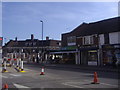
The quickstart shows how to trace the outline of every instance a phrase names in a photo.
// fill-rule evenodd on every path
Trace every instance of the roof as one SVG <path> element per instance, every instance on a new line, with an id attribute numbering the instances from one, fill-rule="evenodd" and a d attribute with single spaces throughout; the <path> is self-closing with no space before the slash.
<path id="1" fill-rule="evenodd" d="M 10 47 L 33 47 L 31 46 L 37 47 L 42 46 L 42 42 L 43 44 L 43 46 L 59 46 L 59 42 L 62 42 L 59 40 L 42 40 L 44 41 L 36 39 L 30 40 L 32 39 L 28 39 L 26 40 L 17 40 L 19 41 L 14 40 L 10 40 L 5 46 Z"/>
<path id="2" fill-rule="evenodd" d="M 72 31 L 71 32 L 62 34 L 63 35 L 68 35 L 68 34 L 72 36 L 84 36 L 94 34 L 101 34 L 115 32 L 120 31 L 120 26 L 119 28 L 120 21 L 120 17 L 114 17 L 116 18 L 112 18 L 100 21 L 91 23 L 84 23 L 79 26 Z"/>

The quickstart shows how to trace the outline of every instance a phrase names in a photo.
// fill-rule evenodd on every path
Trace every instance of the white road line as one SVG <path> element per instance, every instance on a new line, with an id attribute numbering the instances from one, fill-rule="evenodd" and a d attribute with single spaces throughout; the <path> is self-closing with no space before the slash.
<path id="1" fill-rule="evenodd" d="M 66 83 L 61 83 L 64 85 L 71 86 L 77 88 L 83 88 L 85 87 L 76 86 L 78 85 L 73 85 Z"/>
<path id="2" fill-rule="evenodd" d="M 29 88 L 29 87 L 18 84 L 12 84 L 17 88 Z"/>
<path id="3" fill-rule="evenodd" d="M 111 86 L 118 87 L 118 85 L 114 85 L 105 83 L 99 83 L 101 84 Z"/>
<path id="4" fill-rule="evenodd" d="M 24 70 L 33 71 L 35 70 L 33 70 L 24 68 L 26 69 Z"/>
<path id="5" fill-rule="evenodd" d="M 7 78 L 9 77 L 1 75 L 0 76 L 0 77 Z"/>
<path id="6" fill-rule="evenodd" d="M 10 75 L 14 76 L 18 77 L 16 76 L 20 76 L 22 75 L 14 74 L 10 74 Z"/>
<path id="7" fill-rule="evenodd" d="M 101 83 L 100 81 L 100 84 L 111 86 L 118 87 L 118 85 L 116 85 L 105 83 Z M 85 80 L 84 81 L 92 82 L 93 81 Z"/>

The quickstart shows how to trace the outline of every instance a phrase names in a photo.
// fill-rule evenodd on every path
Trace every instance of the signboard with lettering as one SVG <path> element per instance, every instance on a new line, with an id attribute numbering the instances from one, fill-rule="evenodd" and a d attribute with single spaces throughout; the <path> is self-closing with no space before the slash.
<path id="1" fill-rule="evenodd" d="M 69 46 L 65 47 L 62 47 L 61 50 L 76 50 L 78 48 L 75 46 Z"/>
<path id="2" fill-rule="evenodd" d="M 2 47 L 3 39 L 3 37 L 0 37 L 0 47 Z"/>

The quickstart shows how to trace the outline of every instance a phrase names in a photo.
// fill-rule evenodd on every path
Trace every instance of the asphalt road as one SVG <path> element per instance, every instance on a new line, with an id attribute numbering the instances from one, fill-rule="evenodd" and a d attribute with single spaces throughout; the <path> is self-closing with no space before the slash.
<path id="1" fill-rule="evenodd" d="M 53 67 L 45 67 L 45 75 L 40 75 L 41 71 L 41 65 L 26 65 L 28 64 L 24 65 L 24 70 L 27 72 L 18 72 L 13 68 L 15 67 L 7 67 L 8 72 L 2 73 L 1 72 L 0 76 L 2 79 L 2 84 L 4 85 L 6 83 L 8 84 L 9 88 L 17 88 L 22 90 L 22 88 L 26 88 L 27 90 L 31 88 L 39 88 L 43 89 L 48 88 L 70 88 L 76 89 L 74 88 L 84 88 L 88 89 L 99 88 L 112 88 L 110 89 L 118 88 L 118 73 L 116 72 L 106 72 L 96 71 L 98 75 L 99 84 L 91 84 L 91 82 L 93 82 L 94 77 L 94 73 L 95 71 L 84 70 L 71 68 L 66 67 L 62 68 L 52 65 L 51 66 Z"/>

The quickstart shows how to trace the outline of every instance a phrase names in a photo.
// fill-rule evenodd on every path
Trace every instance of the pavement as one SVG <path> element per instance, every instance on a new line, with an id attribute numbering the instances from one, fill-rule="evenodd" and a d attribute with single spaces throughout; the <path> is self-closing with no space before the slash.
<path id="1" fill-rule="evenodd" d="M 94 66 L 82 65 L 68 64 L 46 64 L 34 63 L 30 63 L 28 64 L 39 65 L 47 67 L 56 68 L 54 67 L 61 68 L 66 68 L 77 69 L 86 70 L 90 70 L 94 71 L 92 70 L 97 71 L 110 72 L 120 72 L 120 68 L 119 70 L 120 66 L 118 69 L 118 67 L 108 66 Z"/>

